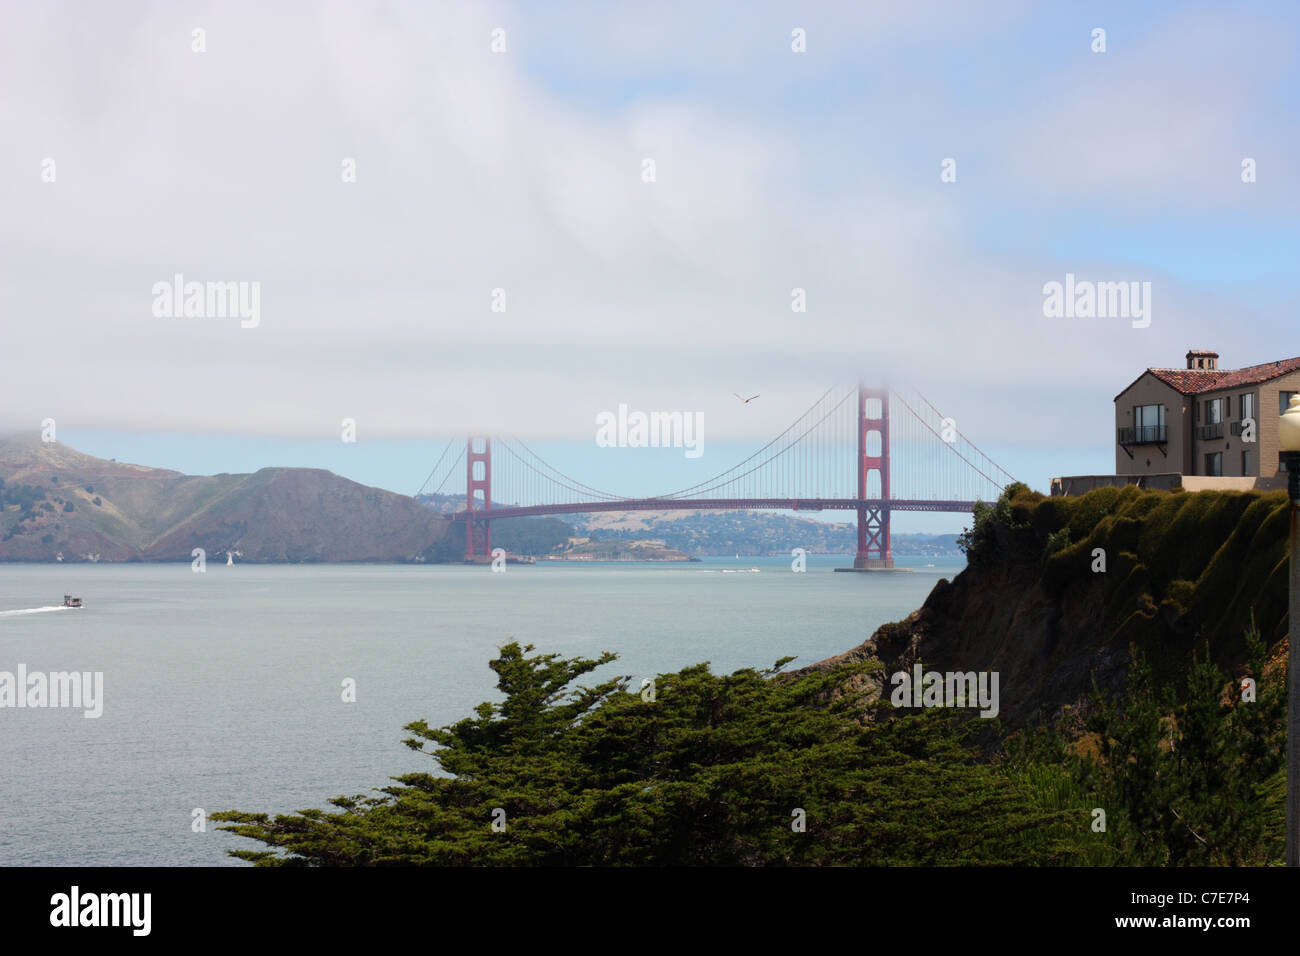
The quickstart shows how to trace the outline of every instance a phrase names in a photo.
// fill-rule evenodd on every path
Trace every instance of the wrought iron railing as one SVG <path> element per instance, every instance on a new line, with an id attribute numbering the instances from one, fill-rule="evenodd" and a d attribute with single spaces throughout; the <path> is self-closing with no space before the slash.
<path id="1" fill-rule="evenodd" d="M 1167 444 L 1167 426 L 1127 426 L 1118 428 L 1118 442 L 1122 445 Z"/>

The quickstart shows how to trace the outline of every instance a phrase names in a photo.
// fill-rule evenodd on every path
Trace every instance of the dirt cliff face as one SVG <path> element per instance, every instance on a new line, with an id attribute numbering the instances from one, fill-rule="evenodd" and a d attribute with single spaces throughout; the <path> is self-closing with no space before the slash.
<path id="1" fill-rule="evenodd" d="M 1127 669 L 1127 646 L 1097 640 L 1098 599 L 1103 588 L 1100 582 L 1075 589 L 1061 599 L 1052 599 L 1025 568 L 1006 568 L 993 575 L 966 571 L 954 581 L 940 580 L 922 607 L 902 621 L 881 626 L 868 641 L 842 656 L 818 663 L 814 668 L 832 667 L 842 662 L 876 659 L 884 665 L 884 694 L 892 689 L 887 677 L 920 662 L 925 670 L 999 673 L 999 716 L 1009 725 L 1035 724 L 1054 716 L 1064 704 L 1078 706 L 1092 689 L 1094 678 L 1100 688 L 1119 688 Z"/>
<path id="2" fill-rule="evenodd" d="M 1052 719 L 1064 706 L 1080 706 L 1093 689 L 1119 690 L 1126 677 L 1130 644 L 1145 650 L 1159 671 L 1168 675 L 1184 666 L 1194 646 L 1205 640 L 1222 666 L 1230 669 L 1240 661 L 1251 617 L 1270 645 L 1284 638 L 1286 622 L 1286 502 L 1280 494 L 1209 492 L 1192 493 L 1105 489 L 1077 499 L 1049 499 L 1016 485 L 1004 501 L 976 521 L 968 568 L 951 581 L 941 579 L 922 606 L 902 621 L 883 626 L 858 648 L 810 667 L 822 670 L 844 662 L 874 659 L 884 664 L 884 693 L 889 694 L 888 676 L 920 662 L 926 671 L 995 671 L 999 673 L 1001 719 L 1013 727 Z"/>

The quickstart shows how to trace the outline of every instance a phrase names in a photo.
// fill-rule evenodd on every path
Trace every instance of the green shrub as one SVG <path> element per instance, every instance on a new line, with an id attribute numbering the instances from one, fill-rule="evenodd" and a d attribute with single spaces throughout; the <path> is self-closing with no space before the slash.
<path id="1" fill-rule="evenodd" d="M 1070 542 L 1070 528 L 1064 527 L 1047 535 L 1043 551 L 1043 558 L 1044 564 L 1053 555 L 1067 547 Z"/>
<path id="2" fill-rule="evenodd" d="M 1025 782 L 1025 791 L 1043 809 L 1069 809 L 1074 834 L 1086 848 L 1077 863 L 1104 865 L 1268 865 L 1282 862 L 1285 839 L 1285 736 L 1286 682 L 1279 666 L 1264 679 L 1267 656 L 1261 634 L 1252 626 L 1243 637 L 1249 653 L 1243 672 L 1257 680 L 1257 698 L 1252 702 L 1243 701 L 1240 679 L 1232 680 L 1212 662 L 1206 644 L 1195 650 L 1175 681 L 1161 682 L 1146 656 L 1132 647 L 1127 688 L 1122 694 L 1094 695 L 1082 728 L 1061 723 L 1052 730 L 1027 731 L 1007 740 L 1006 755 L 1012 774 Z M 1106 810 L 1106 832 L 1090 832 L 1090 811 L 1094 806 Z M 1185 593 L 1188 582 L 1179 582 L 1178 593 Z M 1071 832 L 1056 834 L 1068 842 Z"/>

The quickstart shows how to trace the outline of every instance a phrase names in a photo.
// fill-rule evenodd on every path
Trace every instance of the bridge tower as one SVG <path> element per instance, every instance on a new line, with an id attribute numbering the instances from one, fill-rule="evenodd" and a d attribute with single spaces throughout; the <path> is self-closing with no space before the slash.
<path id="1" fill-rule="evenodd" d="M 491 438 L 484 436 L 469 436 L 467 440 L 466 459 L 466 561 L 487 560 L 491 554 L 490 523 L 486 516 L 476 519 L 475 514 L 483 514 L 491 511 Z M 482 492 L 483 509 L 476 509 L 476 494 Z M 476 470 L 476 464 L 482 467 Z"/>
<path id="2" fill-rule="evenodd" d="M 860 503 L 857 509 L 857 551 L 853 566 L 855 570 L 889 569 L 894 567 L 890 542 L 889 396 L 888 389 L 871 389 L 860 384 L 858 390 L 858 465 L 857 498 Z M 881 503 L 877 505 L 864 504 L 867 498 L 868 478 L 873 471 L 879 475 Z M 874 433 L 879 435 L 879 454 L 868 454 L 868 437 Z M 874 407 L 878 401 L 879 411 Z"/>

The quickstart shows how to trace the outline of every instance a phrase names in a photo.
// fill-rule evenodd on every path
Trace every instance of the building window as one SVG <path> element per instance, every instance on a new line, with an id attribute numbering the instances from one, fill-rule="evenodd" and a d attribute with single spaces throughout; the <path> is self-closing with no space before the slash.
<path id="1" fill-rule="evenodd" d="M 1284 414 L 1286 412 L 1292 397 L 1297 394 L 1295 391 L 1279 391 L 1280 401 L 1279 415 Z"/>
<path id="2" fill-rule="evenodd" d="M 1162 405 L 1152 405 L 1140 405 L 1134 407 L 1134 423 L 1135 431 L 1134 438 L 1137 443 L 1165 442 L 1166 407 Z"/>
<path id="3" fill-rule="evenodd" d="M 1249 450 L 1243 450 L 1241 453 L 1242 476 L 1252 476 L 1254 473 L 1252 469 L 1252 452 Z"/>
<path id="4" fill-rule="evenodd" d="M 1195 438 L 1199 440 L 1216 440 L 1224 437 L 1224 398 L 1205 399 L 1204 404 L 1203 423 L 1194 429 Z"/>
<path id="5" fill-rule="evenodd" d="M 1206 476 L 1222 476 L 1222 452 L 1216 452 L 1205 456 Z"/>
<path id="6" fill-rule="evenodd" d="M 1238 405 L 1240 416 L 1240 420 L 1230 425 L 1230 433 L 1235 436 L 1243 435 L 1246 431 L 1248 422 L 1252 428 L 1251 435 L 1257 440 L 1258 431 L 1257 406 L 1257 394 L 1253 392 L 1239 394 Z"/>

